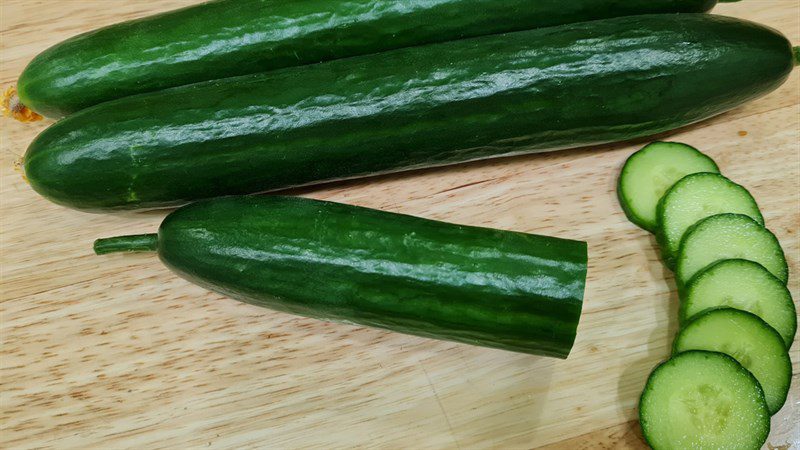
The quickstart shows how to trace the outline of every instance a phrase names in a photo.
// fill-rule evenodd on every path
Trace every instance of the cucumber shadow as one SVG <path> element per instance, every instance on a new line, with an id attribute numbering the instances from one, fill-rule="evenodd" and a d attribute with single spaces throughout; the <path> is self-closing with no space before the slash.
<path id="1" fill-rule="evenodd" d="M 671 354 L 672 342 L 679 328 L 679 297 L 673 273 L 663 264 L 649 264 L 649 268 L 653 273 L 651 275 L 656 279 L 662 279 L 669 289 L 669 293 L 666 299 L 658 298 L 659 303 L 656 308 L 655 328 L 649 336 L 645 348 L 645 355 L 631 362 L 619 377 L 617 389 L 617 403 L 621 410 L 621 414 L 629 421 L 638 420 L 638 404 L 640 396 L 650 372 L 660 363 L 669 358 Z M 651 247 L 656 258 L 660 259 L 660 253 L 655 237 L 651 235 L 650 239 Z M 641 436 L 638 423 L 636 423 L 637 433 Z"/>
<path id="2" fill-rule="evenodd" d="M 431 339 L 371 328 L 314 321 L 307 325 L 318 334 L 323 334 L 349 363 L 368 368 L 375 382 L 354 387 L 349 394 L 356 403 L 372 401 L 395 402 L 398 390 L 412 392 L 399 407 L 410 417 L 423 417 L 436 422 L 446 436 L 442 448 L 464 448 L 467 442 L 485 442 L 501 448 L 522 448 L 531 442 L 531 432 L 547 421 L 548 402 L 554 402 L 551 381 L 555 365 L 565 362 L 558 359 Z M 331 373 L 322 377 L 336 384 L 320 390 L 341 386 L 341 360 L 336 365 L 327 361 L 317 365 L 315 370 Z"/>
<path id="3" fill-rule="evenodd" d="M 565 362 L 557 359 L 460 344 L 455 349 L 449 344 L 436 346 L 441 350 L 432 355 L 420 354 L 419 363 L 424 367 L 443 414 L 447 419 L 457 447 L 464 447 L 464 442 L 485 442 L 497 447 L 516 448 L 530 443 L 532 432 L 544 424 L 552 427 L 552 417 L 547 418 L 545 411 L 552 409 L 549 405 L 558 394 L 551 387 L 554 365 Z"/>

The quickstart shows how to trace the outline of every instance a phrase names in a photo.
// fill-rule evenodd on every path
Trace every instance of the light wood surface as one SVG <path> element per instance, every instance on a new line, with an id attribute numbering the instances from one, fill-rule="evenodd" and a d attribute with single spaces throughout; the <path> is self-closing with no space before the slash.
<path id="1" fill-rule="evenodd" d="M 589 244 L 590 265 L 585 304 L 577 341 L 568 361 L 542 358 L 299 318 L 246 305 L 209 293 L 171 274 L 153 255 L 94 257 L 90 247 L 95 237 L 154 231 L 164 212 L 98 216 L 60 208 L 38 197 L 12 168 L 33 138 L 49 123 L 24 124 L 0 120 L 2 263 L 0 448 L 139 448 L 520 448 L 579 449 L 644 447 L 636 418 L 636 402 L 649 371 L 666 356 L 677 325 L 677 299 L 672 275 L 661 265 L 653 238 L 626 221 L 614 196 L 615 179 L 625 158 L 640 145 L 618 145 L 498 160 L 304 189 L 299 194 L 449 221 L 586 240 Z M 774 93 L 714 119 L 665 136 L 692 144 L 713 156 L 727 176 L 749 188 L 761 206 L 768 225 L 780 239 L 789 261 L 793 297 L 800 298 L 800 70 Z M 7 88 L 34 54 L 71 35 L 99 26 L 193 3 L 181 0 L 1 0 L 0 7 L 2 38 L 0 85 Z M 795 0 L 750 0 L 718 6 L 716 12 L 769 24 L 800 45 L 800 4 Z M 794 375 L 789 401 L 774 419 L 768 448 L 800 447 L 800 343 L 792 348 Z"/>

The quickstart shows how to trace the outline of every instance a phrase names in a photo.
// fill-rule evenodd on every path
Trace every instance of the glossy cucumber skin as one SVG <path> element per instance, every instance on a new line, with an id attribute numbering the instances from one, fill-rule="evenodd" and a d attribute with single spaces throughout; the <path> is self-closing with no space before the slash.
<path id="1" fill-rule="evenodd" d="M 46 50 L 35 58 L 20 76 L 18 90 L 22 102 L 35 111 L 48 117 L 61 117 L 89 106 L 118 98 L 202 81 L 255 73 L 428 43 L 612 17 L 654 13 L 703 12 L 714 7 L 715 0 L 541 0 L 353 0 L 219 0 L 132 21 L 124 22 L 71 38 Z"/>
<path id="2" fill-rule="evenodd" d="M 790 43 L 775 31 L 749 22 L 704 14 L 625 17 L 449 42 L 193 85 L 111 101 L 79 112 L 47 128 L 29 147 L 23 166 L 33 188 L 54 202 L 84 210 L 151 208 L 177 205 L 214 196 L 251 193 L 320 182 L 505 155 L 545 151 L 625 140 L 658 133 L 711 117 L 773 90 L 785 80 L 794 65 Z"/>
<path id="3" fill-rule="evenodd" d="M 586 272 L 587 252 L 586 243 L 521 233 L 457 225 L 359 207 L 294 197 L 226 197 L 192 204 L 169 214 L 158 231 L 158 252 L 163 262 L 180 275 L 209 289 L 249 303 L 304 316 L 384 328 L 405 333 L 514 351 L 566 358 L 572 346 L 581 311 Z"/>

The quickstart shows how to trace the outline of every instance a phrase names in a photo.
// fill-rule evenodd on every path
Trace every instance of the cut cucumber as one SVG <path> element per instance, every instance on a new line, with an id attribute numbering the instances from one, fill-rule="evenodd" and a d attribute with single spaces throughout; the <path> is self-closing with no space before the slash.
<path id="1" fill-rule="evenodd" d="M 654 369 L 648 379 L 640 400 L 639 415 L 643 434 L 649 445 L 655 450 L 670 449 L 726 449 L 757 450 L 766 441 L 770 427 L 770 418 L 762 389 L 752 374 L 730 357 L 721 353 L 702 351 L 689 351 L 674 356 Z"/>
<path id="2" fill-rule="evenodd" d="M 654 232 L 657 228 L 657 204 L 665 192 L 676 182 L 688 174 L 699 172 L 720 172 L 712 159 L 687 144 L 671 142 L 654 142 L 644 147 L 630 156 L 623 166 L 618 182 L 618 194 L 622 208 L 630 221 L 648 231 Z"/>
<path id="3" fill-rule="evenodd" d="M 699 315 L 682 329 L 675 338 L 673 349 L 675 353 L 691 350 L 704 350 L 724 353 L 732 357 L 755 376 L 762 388 L 770 414 L 775 414 L 784 404 L 788 393 L 792 372 L 791 362 L 782 338 L 774 329 L 757 316 L 748 312 L 730 308 L 718 308 Z"/>
<path id="4" fill-rule="evenodd" d="M 791 345 L 796 332 L 797 324 L 796 310 L 790 292 L 783 283 L 758 263 L 741 259 L 730 259 L 717 262 L 699 273 L 689 281 L 681 300 L 680 319 L 683 324 L 707 309 L 726 306 L 750 312 L 758 316 L 777 331 L 782 337 L 787 350 Z"/>
<path id="5" fill-rule="evenodd" d="M 673 269 L 682 237 L 688 228 L 704 218 L 717 214 L 728 213 L 745 214 L 763 226 L 763 218 L 754 199 L 746 189 L 717 173 L 704 172 L 687 175 L 674 184 L 663 196 L 657 205 L 657 235 L 666 264 Z"/>
<path id="6" fill-rule="evenodd" d="M 681 287 L 685 286 L 694 275 L 711 264 L 724 259 L 745 259 L 759 263 L 785 284 L 788 279 L 788 267 L 782 250 L 777 239 L 771 232 L 749 217 L 744 215 L 727 213 L 712 216 L 702 220 L 687 230 L 682 241 L 676 264 L 676 279 Z"/>
<path id="7" fill-rule="evenodd" d="M 190 281 L 240 301 L 288 313 L 325 320 L 383 328 L 402 333 L 566 359 L 573 345 L 581 313 L 587 265 L 587 243 L 534 235 L 452 224 L 355 206 L 296 197 L 268 195 L 217 198 L 193 203 L 168 214 L 156 233 L 113 237 L 95 241 L 95 253 L 155 251 L 166 265 Z"/>

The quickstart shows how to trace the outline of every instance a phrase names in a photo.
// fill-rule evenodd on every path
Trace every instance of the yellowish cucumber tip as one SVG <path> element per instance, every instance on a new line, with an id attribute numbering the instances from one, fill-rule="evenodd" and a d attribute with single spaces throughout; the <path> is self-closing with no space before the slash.
<path id="1" fill-rule="evenodd" d="M 43 119 L 43 117 L 30 109 L 21 102 L 17 94 L 16 86 L 12 85 L 5 90 L 2 101 L 2 112 L 4 117 L 11 117 L 21 122 L 35 122 Z"/>
<path id="2" fill-rule="evenodd" d="M 13 169 L 14 171 L 19 173 L 26 184 L 30 185 L 30 183 L 26 175 L 23 167 L 24 165 L 24 157 L 19 157 L 14 161 L 13 165 Z"/>

